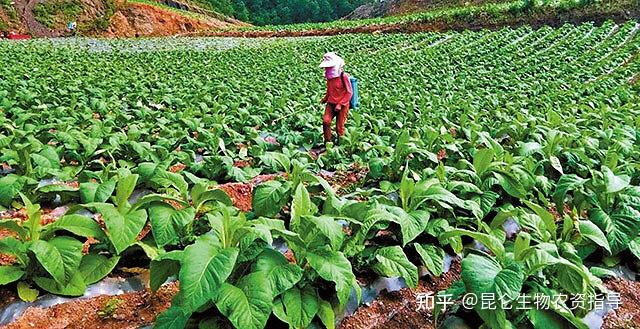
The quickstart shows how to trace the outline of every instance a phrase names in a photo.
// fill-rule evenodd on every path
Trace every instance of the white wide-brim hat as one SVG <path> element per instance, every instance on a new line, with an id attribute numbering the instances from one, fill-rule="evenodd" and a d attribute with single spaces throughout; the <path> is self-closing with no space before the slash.
<path id="1" fill-rule="evenodd" d="M 344 66 L 344 60 L 339 56 L 333 52 L 327 52 L 323 57 L 323 59 L 319 66 L 319 67 L 324 68 L 340 66 Z"/>

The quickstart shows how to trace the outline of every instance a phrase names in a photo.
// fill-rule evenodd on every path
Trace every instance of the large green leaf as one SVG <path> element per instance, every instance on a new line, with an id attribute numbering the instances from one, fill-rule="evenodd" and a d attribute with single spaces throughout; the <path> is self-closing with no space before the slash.
<path id="1" fill-rule="evenodd" d="M 317 271 L 320 276 L 324 279 L 335 283 L 338 299 L 341 305 L 344 305 L 347 301 L 352 287 L 358 288 L 355 277 L 352 270 L 351 264 L 344 255 L 340 252 L 333 251 L 327 248 L 323 248 L 308 252 L 307 257 L 310 266 Z"/>
<path id="2" fill-rule="evenodd" d="M 99 240 L 105 235 L 105 233 L 96 221 L 91 218 L 85 216 L 74 214 L 69 215 L 65 215 L 54 222 L 46 226 L 43 231 L 43 236 L 46 236 L 60 230 L 65 230 L 82 237 L 93 237 Z"/>
<path id="3" fill-rule="evenodd" d="M 18 280 L 23 276 L 25 272 L 17 266 L 0 266 L 0 286 L 2 285 L 6 285 L 13 282 Z"/>
<path id="4" fill-rule="evenodd" d="M 307 190 L 303 184 L 299 184 L 295 191 L 291 208 L 291 225 L 292 230 L 296 230 L 302 216 L 309 216 L 313 215 L 314 209 L 313 211 L 314 206 L 311 201 L 309 194 Z"/>
<path id="5" fill-rule="evenodd" d="M 0 206 L 9 206 L 12 200 L 17 197 L 24 185 L 25 181 L 23 177 L 16 175 L 11 174 L 0 178 Z"/>
<path id="6" fill-rule="evenodd" d="M 137 210 L 125 213 L 125 214 L 120 213 L 114 205 L 102 203 L 94 203 L 86 205 L 92 207 L 93 207 L 101 214 L 107 229 L 107 235 L 112 243 L 118 254 L 119 254 L 134 243 L 137 236 L 143 229 L 147 219 L 147 214 L 145 210 Z"/>
<path id="7" fill-rule="evenodd" d="M 439 276 L 443 273 L 444 267 L 444 258 L 445 254 L 443 249 L 439 247 L 432 245 L 423 245 L 416 243 L 414 245 L 422 261 L 424 266 L 428 269 L 431 274 L 435 276 Z"/>
<path id="8" fill-rule="evenodd" d="M 488 234 L 461 229 L 452 229 L 442 234 L 439 238 L 442 239 L 446 239 L 457 236 L 465 235 L 475 239 L 480 242 L 492 252 L 499 258 L 503 258 L 505 255 L 505 249 L 501 241 L 497 238 L 493 236 Z"/>
<path id="9" fill-rule="evenodd" d="M 321 321 L 327 329 L 335 329 L 335 315 L 332 307 L 330 303 L 324 300 L 320 299 L 319 302 L 319 306 L 317 315 Z"/>
<path id="10" fill-rule="evenodd" d="M 541 218 L 545 224 L 547 230 L 551 236 L 555 236 L 557 227 L 556 225 L 554 216 L 548 211 L 542 207 L 534 203 L 524 200 L 523 202 Z"/>
<path id="11" fill-rule="evenodd" d="M 619 192 L 623 190 L 629 186 L 631 179 L 631 177 L 627 175 L 623 175 L 619 176 L 616 175 L 606 166 L 602 168 L 603 172 L 606 189 L 606 193 L 614 193 Z"/>
<path id="12" fill-rule="evenodd" d="M 192 245 L 185 248 L 179 275 L 183 303 L 187 310 L 196 310 L 214 297 L 218 292 L 221 286 L 233 271 L 239 251 L 235 248 L 222 249 L 216 246 L 204 238 L 200 238 Z"/>
<path id="13" fill-rule="evenodd" d="M 573 329 L 574 327 L 567 321 L 561 316 L 554 312 L 550 310 L 546 310 L 542 309 L 532 308 L 527 313 L 530 320 L 533 325 L 534 329 L 546 329 L 550 328 L 559 329 Z"/>
<path id="14" fill-rule="evenodd" d="M 269 181 L 257 186 L 254 190 L 252 202 L 253 209 L 257 216 L 262 216 L 271 217 L 279 213 L 287 200 L 287 190 L 283 184 L 277 181 Z"/>
<path id="15" fill-rule="evenodd" d="M 468 292 L 472 292 L 479 296 L 484 293 L 494 294 L 495 300 L 502 297 L 506 301 L 511 301 L 518 297 L 524 281 L 524 275 L 520 269 L 515 265 L 504 268 L 494 259 L 488 256 L 471 253 L 462 260 L 462 277 Z"/>
<path id="16" fill-rule="evenodd" d="M 38 286 L 46 291 L 56 295 L 73 296 L 82 296 L 86 289 L 86 285 L 80 273 L 75 271 L 68 283 L 62 284 L 59 283 L 54 280 L 44 277 L 34 277 L 34 281 Z"/>
<path id="17" fill-rule="evenodd" d="M 498 181 L 500 185 L 504 190 L 506 192 L 513 197 L 520 199 L 524 199 L 527 193 L 525 189 L 522 184 L 515 176 L 508 172 L 502 172 L 498 173 L 494 173 L 494 174 Z"/>
<path id="18" fill-rule="evenodd" d="M 273 294 L 267 281 L 262 273 L 256 272 L 243 277 L 237 285 L 232 285 L 228 283 L 223 283 L 220 287 L 215 299 L 215 303 L 219 311 L 229 319 L 236 328 L 251 329 L 260 329 L 264 328 L 272 310 L 273 300 Z"/>
<path id="19" fill-rule="evenodd" d="M 63 258 L 59 250 L 52 244 L 43 240 L 38 240 L 33 242 L 29 249 L 33 252 L 38 261 L 53 278 L 57 283 L 62 283 L 66 282 L 65 271 L 63 262 Z"/>
<path id="20" fill-rule="evenodd" d="M 599 227 L 604 233 L 607 238 L 612 254 L 617 254 L 626 249 L 631 241 L 636 238 L 640 230 L 640 213 L 634 209 L 626 205 L 622 205 L 612 213 L 608 215 L 602 208 L 592 208 L 589 212 L 589 219 Z"/>
<path id="21" fill-rule="evenodd" d="M 305 289 L 301 290 L 295 287 L 284 292 L 281 298 L 287 322 L 291 328 L 308 328 L 311 322 L 319 310 L 318 298 L 315 290 L 307 286 Z"/>
<path id="22" fill-rule="evenodd" d="M 179 238 L 183 227 L 195 219 L 196 211 L 194 207 L 187 207 L 177 211 L 173 206 L 163 202 L 158 202 L 148 208 L 152 231 L 155 240 L 158 246 L 161 247 L 179 242 Z"/>
<path id="23" fill-rule="evenodd" d="M 101 202 L 106 202 L 113 193 L 115 189 L 116 185 L 116 180 L 111 179 L 101 184 L 90 182 L 81 183 L 80 185 L 79 192 L 82 203 Z"/>
<path id="24" fill-rule="evenodd" d="M 478 176 L 481 177 L 490 166 L 492 162 L 495 155 L 494 151 L 491 149 L 481 149 L 476 152 L 473 158 L 473 166 Z"/>
<path id="25" fill-rule="evenodd" d="M 586 238 L 592 241 L 598 245 L 602 247 L 610 253 L 611 253 L 611 249 L 605 235 L 604 234 L 597 225 L 590 221 L 585 220 L 581 220 L 577 223 L 579 223 L 579 230 L 581 235 Z"/>
<path id="26" fill-rule="evenodd" d="M 191 315 L 191 312 L 188 312 L 181 308 L 176 306 L 172 306 L 165 311 L 158 315 L 153 326 L 154 329 L 180 329 L 185 328 L 189 319 Z"/>
<path id="27" fill-rule="evenodd" d="M 115 203 L 120 211 L 124 210 L 128 205 L 128 199 L 134 191 L 139 176 L 135 174 L 129 174 L 122 177 L 118 180 L 116 190 Z"/>
<path id="28" fill-rule="evenodd" d="M 327 238 L 333 250 L 338 250 L 341 246 L 344 239 L 344 233 L 342 230 L 342 225 L 337 222 L 334 218 L 327 216 L 322 216 L 318 217 L 312 216 L 306 216 L 301 220 L 311 224 L 310 231 L 306 236 L 321 234 Z"/>
<path id="29" fill-rule="evenodd" d="M 576 175 L 572 174 L 566 174 L 561 176 L 557 183 L 555 193 L 554 191 L 553 198 L 558 206 L 564 204 L 565 197 L 568 192 L 584 185 L 588 180 L 581 178 Z"/>
<path id="30" fill-rule="evenodd" d="M 59 252 L 62 258 L 63 265 L 65 276 L 65 281 L 63 282 L 68 282 L 71 278 L 77 271 L 81 261 L 83 255 L 82 252 L 83 247 L 83 243 L 73 238 L 62 236 L 58 237 L 55 237 L 48 242 L 55 247 Z"/>
<path id="31" fill-rule="evenodd" d="M 403 246 L 412 241 L 424 232 L 430 218 L 430 214 L 428 211 L 420 210 L 413 211 L 409 213 L 405 212 L 402 208 L 390 206 L 387 206 L 386 209 L 395 216 L 395 220 L 399 223 L 401 229 Z"/>
<path id="32" fill-rule="evenodd" d="M 266 278 L 271 290 L 274 294 L 274 297 L 291 288 L 302 279 L 303 270 L 297 264 L 290 264 L 282 254 L 274 250 L 266 249 L 258 256 L 253 269 L 256 272 L 261 272 Z"/>
<path id="33" fill-rule="evenodd" d="M 106 256 L 98 254 L 88 254 L 82 258 L 81 262 L 78 269 L 84 281 L 87 285 L 95 283 L 99 281 L 108 275 L 114 269 L 118 262 L 120 258 L 119 256 L 114 256 L 108 259 Z"/>
<path id="34" fill-rule="evenodd" d="M 373 267 L 376 272 L 386 277 L 402 277 L 409 287 L 413 288 L 417 287 L 418 281 L 418 271 L 416 266 L 410 262 L 401 247 L 397 246 L 390 247 L 385 247 L 378 250 L 375 255 L 377 263 Z"/>

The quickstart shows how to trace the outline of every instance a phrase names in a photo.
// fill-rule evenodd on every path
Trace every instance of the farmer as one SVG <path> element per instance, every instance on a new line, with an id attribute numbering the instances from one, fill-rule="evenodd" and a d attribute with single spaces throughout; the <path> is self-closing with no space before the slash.
<path id="1" fill-rule="evenodd" d="M 333 52 L 329 52 L 324 55 L 320 67 L 325 69 L 325 77 L 327 81 L 327 89 L 326 94 L 320 103 L 326 103 L 325 112 L 323 118 L 323 132 L 325 144 L 331 141 L 332 136 L 331 125 L 333 118 L 337 116 L 337 145 L 340 141 L 340 137 L 344 135 L 346 119 L 349 111 L 350 101 L 353 94 L 351 83 L 348 76 L 344 72 L 344 67 L 345 63 L 343 59 Z"/>

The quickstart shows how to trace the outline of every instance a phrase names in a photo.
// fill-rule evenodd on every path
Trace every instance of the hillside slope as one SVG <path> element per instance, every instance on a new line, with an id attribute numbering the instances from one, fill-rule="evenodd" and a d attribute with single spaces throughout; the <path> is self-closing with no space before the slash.
<path id="1" fill-rule="evenodd" d="M 173 0 L 157 0 L 163 2 L 156 2 L 149 0 L 124 1 L 120 0 L 78 0 L 16 0 L 12 2 L 8 0 L 0 0 L 0 31 L 15 31 L 21 33 L 27 33 L 37 37 L 52 37 L 70 35 L 66 28 L 68 22 L 77 22 L 78 34 L 95 36 L 116 37 L 164 36 L 198 32 L 214 28 L 227 28 L 237 26 L 246 26 L 247 24 L 224 16 L 219 14 Z"/>
<path id="2" fill-rule="evenodd" d="M 507 2 L 509 0 L 382 0 L 364 4 L 345 17 L 348 19 L 364 19 L 398 15 L 421 11 L 435 10 L 452 7 L 474 6 L 491 3 Z"/>

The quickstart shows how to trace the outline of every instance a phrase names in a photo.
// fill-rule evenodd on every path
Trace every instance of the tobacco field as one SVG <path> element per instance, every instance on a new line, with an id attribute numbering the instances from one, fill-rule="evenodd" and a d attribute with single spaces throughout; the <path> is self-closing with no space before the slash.
<path id="1" fill-rule="evenodd" d="M 471 311 L 484 328 L 588 328 L 582 319 L 591 309 L 554 301 L 548 309 L 519 310 L 509 306 L 520 295 L 581 295 L 591 299 L 606 292 L 602 281 L 615 265 L 636 266 L 640 258 L 640 23 L 632 22 L 537 28 L 524 27 L 477 31 L 275 39 L 195 38 L 126 40 L 35 40 L 18 43 L 0 42 L 0 274 L 0 285 L 30 302 L 45 293 L 75 297 L 122 265 L 150 268 L 150 289 L 156 290 L 169 280 L 177 279 L 181 287 L 170 308 L 157 317 L 154 328 L 334 328 L 347 303 L 361 298 L 361 278 L 400 277 L 408 287 L 416 287 L 421 279 L 443 275 L 445 255 L 462 255 L 460 279 L 446 291 L 454 301 L 468 293 L 499 295 L 504 303 L 489 312 L 478 304 Z M 325 51 L 336 51 L 347 60 L 346 71 L 359 79 L 361 106 L 350 111 L 345 138 L 321 153 L 324 80 L 318 64 Z M 246 188 L 249 204 L 224 187 L 229 184 Z M 432 311 L 435 323 L 456 308 Z"/>

